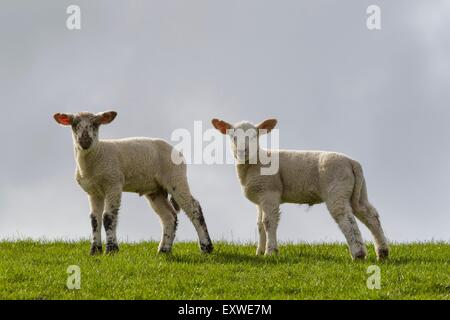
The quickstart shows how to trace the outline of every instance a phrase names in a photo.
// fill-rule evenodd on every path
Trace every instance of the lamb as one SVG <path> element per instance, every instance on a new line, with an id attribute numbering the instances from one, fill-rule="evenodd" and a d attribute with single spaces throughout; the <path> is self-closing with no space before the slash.
<path id="1" fill-rule="evenodd" d="M 92 239 L 90 255 L 102 254 L 101 228 L 103 223 L 106 234 L 106 254 L 115 253 L 119 250 L 116 234 L 118 219 L 118 214 L 121 203 L 122 192 L 131 192 L 145 195 L 151 206 L 161 219 L 162 235 L 158 249 L 159 253 L 166 253 L 171 251 L 177 227 L 177 213 L 181 208 L 185 211 L 198 233 L 200 250 L 205 253 L 211 253 L 213 248 L 200 204 L 191 194 L 187 179 L 185 162 L 174 164 L 171 159 L 173 147 L 162 139 L 139 138 L 132 138 L 116 140 L 99 140 L 99 127 L 110 123 L 116 118 L 117 112 L 109 111 L 96 114 L 85 112 L 73 114 L 58 113 L 53 116 L 56 122 L 64 126 L 71 126 L 76 162 L 76 180 L 83 190 L 87 193 L 91 210 L 90 216 L 92 229 Z M 171 201 L 167 200 L 170 193 Z"/>
<path id="2" fill-rule="evenodd" d="M 368 200 L 367 190 L 362 168 L 359 163 L 343 154 L 333 152 L 315 151 L 267 150 L 259 146 L 259 135 L 270 132 L 277 124 L 277 119 L 268 119 L 257 125 L 244 121 L 232 125 L 222 120 L 212 119 L 213 126 L 223 134 L 231 137 L 231 144 L 234 157 L 238 160 L 236 166 L 237 172 L 243 192 L 248 200 L 256 204 L 258 213 L 257 223 L 259 234 L 259 241 L 257 249 L 257 254 L 271 255 L 278 252 L 277 237 L 277 229 L 280 217 L 279 204 L 286 203 L 305 204 L 312 205 L 325 202 L 326 206 L 347 240 L 350 253 L 353 259 L 365 259 L 367 252 L 355 219 L 355 216 L 368 227 L 374 237 L 377 257 L 381 261 L 389 256 L 388 243 L 383 231 L 377 211 Z M 261 173 L 264 163 L 260 160 L 264 157 L 270 156 L 278 159 L 278 169 L 275 174 L 265 175 Z M 242 133 L 245 133 L 245 143 L 242 142 Z M 255 146 L 252 151 L 251 145 Z"/>

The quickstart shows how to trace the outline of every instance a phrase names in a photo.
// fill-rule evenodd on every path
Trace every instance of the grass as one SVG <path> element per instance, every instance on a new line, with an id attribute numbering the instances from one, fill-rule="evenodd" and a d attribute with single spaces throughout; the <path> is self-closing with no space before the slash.
<path id="1" fill-rule="evenodd" d="M 224 243 L 217 243 L 213 255 L 201 255 L 196 243 L 175 243 L 172 255 L 156 255 L 157 243 L 151 242 L 132 244 L 121 244 L 120 251 L 117 255 L 92 257 L 88 255 L 89 245 L 88 241 L 66 242 L 5 241 L 0 243 L 0 299 L 244 299 L 438 299 L 450 299 L 450 243 L 417 243 L 391 245 L 391 259 L 382 263 L 376 262 L 373 247 L 369 246 L 369 256 L 366 262 L 352 262 L 345 246 L 341 244 L 285 244 L 280 247 L 280 254 L 275 257 L 255 257 L 255 246 Z M 69 290 L 66 286 L 68 265 L 78 265 L 81 270 L 81 290 Z M 366 283 L 368 276 L 367 267 L 376 264 L 381 269 L 381 290 L 368 290 Z"/>

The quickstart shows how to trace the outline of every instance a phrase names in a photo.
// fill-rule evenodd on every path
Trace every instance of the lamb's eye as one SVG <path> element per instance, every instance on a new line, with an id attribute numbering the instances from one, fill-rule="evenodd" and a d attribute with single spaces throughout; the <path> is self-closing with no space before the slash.
<path id="1" fill-rule="evenodd" d="M 79 122 L 75 120 L 74 120 L 72 124 L 72 129 L 75 130 L 79 127 L 78 126 Z"/>

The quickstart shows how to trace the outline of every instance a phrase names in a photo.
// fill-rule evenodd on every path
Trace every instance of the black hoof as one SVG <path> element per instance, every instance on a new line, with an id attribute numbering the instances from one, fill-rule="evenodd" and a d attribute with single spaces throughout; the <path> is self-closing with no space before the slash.
<path id="1" fill-rule="evenodd" d="M 118 245 L 114 243 L 109 243 L 111 244 L 107 244 L 106 249 L 106 254 L 113 254 L 118 252 L 119 250 L 119 249 Z"/>
<path id="2" fill-rule="evenodd" d="M 389 249 L 385 248 L 386 249 L 382 249 L 378 250 L 377 255 L 378 260 L 381 261 L 386 260 L 388 258 L 389 254 Z"/>
<path id="3" fill-rule="evenodd" d="M 214 248 L 212 243 L 208 243 L 206 244 L 200 243 L 200 247 L 202 252 L 206 254 L 209 254 L 213 252 Z"/>
<path id="4" fill-rule="evenodd" d="M 171 248 L 159 248 L 158 250 L 158 254 L 167 254 L 171 253 Z"/>
<path id="5" fill-rule="evenodd" d="M 92 244 L 90 250 L 90 255 L 93 256 L 98 255 L 103 253 L 102 245 L 98 245 Z"/>
<path id="6" fill-rule="evenodd" d="M 354 257 L 354 260 L 360 260 L 358 261 L 365 260 L 366 256 L 366 253 L 364 251 L 360 251 L 356 253 Z"/>

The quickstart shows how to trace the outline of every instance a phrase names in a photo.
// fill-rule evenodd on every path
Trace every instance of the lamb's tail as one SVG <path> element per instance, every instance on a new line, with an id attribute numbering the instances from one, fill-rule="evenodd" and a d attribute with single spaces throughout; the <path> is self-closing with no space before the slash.
<path id="1" fill-rule="evenodd" d="M 180 207 L 179 205 L 171 195 L 170 198 L 170 202 L 177 213 L 180 212 Z"/>
<path id="2" fill-rule="evenodd" d="M 352 167 L 355 179 L 354 189 L 351 200 L 352 204 L 352 207 L 355 212 L 360 212 L 365 203 L 367 199 L 367 193 L 365 181 L 361 165 L 357 162 L 352 160 Z"/>

